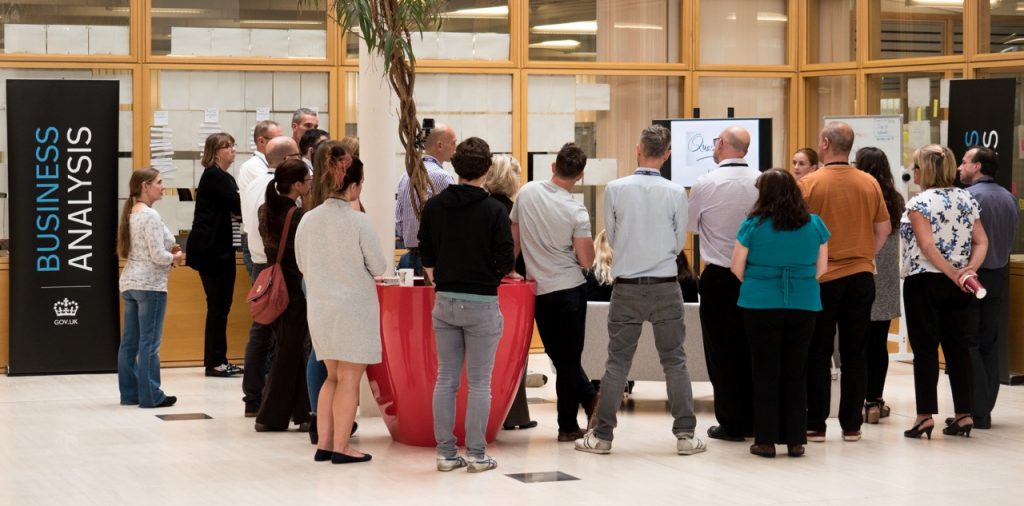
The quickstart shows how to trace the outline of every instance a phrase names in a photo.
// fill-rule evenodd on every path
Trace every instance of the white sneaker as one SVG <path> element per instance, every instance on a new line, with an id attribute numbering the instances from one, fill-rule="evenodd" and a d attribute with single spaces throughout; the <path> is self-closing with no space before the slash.
<path id="1" fill-rule="evenodd" d="M 706 443 L 701 439 L 692 435 L 685 435 L 681 436 L 677 436 L 677 443 L 676 445 L 677 453 L 681 455 L 692 455 L 706 451 L 707 447 Z"/>
<path id="2" fill-rule="evenodd" d="M 609 454 L 611 450 L 611 441 L 602 440 L 595 435 L 593 431 L 589 431 L 582 438 L 575 440 L 575 449 L 579 451 L 598 454 Z"/>
<path id="3" fill-rule="evenodd" d="M 488 455 L 484 455 L 481 457 L 476 457 L 468 456 L 466 460 L 468 464 L 467 472 L 472 473 L 477 473 L 486 471 L 497 468 L 497 461 Z"/>
<path id="4" fill-rule="evenodd" d="M 467 462 L 461 455 L 457 455 L 450 458 L 441 456 L 437 456 L 436 460 L 437 470 L 442 472 L 446 472 L 467 466 Z"/>

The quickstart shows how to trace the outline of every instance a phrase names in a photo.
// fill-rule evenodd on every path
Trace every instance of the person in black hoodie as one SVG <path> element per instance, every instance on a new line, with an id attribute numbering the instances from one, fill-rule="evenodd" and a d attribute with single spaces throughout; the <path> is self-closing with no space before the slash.
<path id="1" fill-rule="evenodd" d="M 503 329 L 503 319 L 498 306 L 497 290 L 502 278 L 514 269 L 514 249 L 507 209 L 481 187 L 491 164 L 491 154 L 488 144 L 480 138 L 472 137 L 459 144 L 452 159 L 459 181 L 428 201 L 422 212 L 418 236 L 421 257 L 426 274 L 436 285 L 436 300 L 433 312 L 438 358 L 438 374 L 433 395 L 434 432 L 437 443 L 437 470 L 448 471 L 469 466 L 468 472 L 483 472 L 497 467 L 496 460 L 486 455 L 485 434 L 491 403 L 490 385 L 495 354 Z M 455 400 L 464 360 L 466 364 L 469 395 L 466 413 L 466 458 L 459 455 L 454 434 Z"/>

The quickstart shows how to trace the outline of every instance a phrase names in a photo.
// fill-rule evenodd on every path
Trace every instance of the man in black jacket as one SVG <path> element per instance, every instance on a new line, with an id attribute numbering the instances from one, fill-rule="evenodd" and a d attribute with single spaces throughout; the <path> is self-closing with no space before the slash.
<path id="1" fill-rule="evenodd" d="M 481 472 L 496 468 L 496 460 L 486 455 L 485 429 L 487 425 L 491 399 L 490 385 L 495 354 L 503 329 L 503 320 L 498 306 L 497 289 L 502 278 L 514 268 L 513 242 L 507 210 L 481 187 L 492 162 L 488 143 L 474 136 L 459 144 L 452 159 L 459 181 L 429 200 L 423 210 L 418 234 L 420 253 L 425 272 L 436 284 L 436 300 L 433 314 L 438 356 L 438 374 L 433 396 L 434 429 L 437 446 L 436 464 L 439 471 L 449 471 L 468 466 L 468 472 Z M 455 400 L 464 360 L 466 364 L 469 393 L 466 414 L 466 458 L 458 455 L 456 439 L 453 433 L 455 420 Z"/>

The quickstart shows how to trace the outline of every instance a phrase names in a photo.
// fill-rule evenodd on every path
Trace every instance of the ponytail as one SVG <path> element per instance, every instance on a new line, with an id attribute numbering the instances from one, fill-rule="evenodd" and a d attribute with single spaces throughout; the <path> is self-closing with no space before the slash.
<path id="1" fill-rule="evenodd" d="M 136 170 L 132 173 L 129 182 L 129 196 L 123 205 L 118 225 L 116 249 L 120 258 L 128 258 L 131 250 L 130 217 L 132 209 L 137 202 L 142 190 L 143 184 L 154 181 L 159 175 L 159 171 L 149 167 Z"/>

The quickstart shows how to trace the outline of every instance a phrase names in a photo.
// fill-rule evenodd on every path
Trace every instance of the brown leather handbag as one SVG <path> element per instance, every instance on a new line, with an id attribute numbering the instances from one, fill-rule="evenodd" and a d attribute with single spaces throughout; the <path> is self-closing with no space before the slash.
<path id="1" fill-rule="evenodd" d="M 289 296 L 281 264 L 290 229 L 290 224 L 294 213 L 297 208 L 293 208 L 288 211 L 283 229 L 275 263 L 262 270 L 256 278 L 248 294 L 247 300 L 254 321 L 260 324 L 267 325 L 272 324 L 285 310 L 289 303 Z"/>

